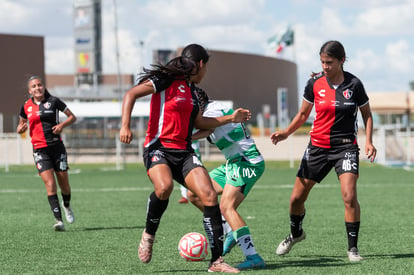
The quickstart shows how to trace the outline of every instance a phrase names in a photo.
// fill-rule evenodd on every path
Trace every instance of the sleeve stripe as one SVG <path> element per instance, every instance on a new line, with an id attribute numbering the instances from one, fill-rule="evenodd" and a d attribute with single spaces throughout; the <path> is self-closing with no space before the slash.
<path id="1" fill-rule="evenodd" d="M 313 105 L 315 103 L 308 100 L 304 97 L 302 97 L 303 99 L 304 100 L 309 103 Z"/>
<path id="2" fill-rule="evenodd" d="M 358 107 L 362 107 L 368 104 L 369 102 L 369 100 L 364 103 L 358 106 Z"/>

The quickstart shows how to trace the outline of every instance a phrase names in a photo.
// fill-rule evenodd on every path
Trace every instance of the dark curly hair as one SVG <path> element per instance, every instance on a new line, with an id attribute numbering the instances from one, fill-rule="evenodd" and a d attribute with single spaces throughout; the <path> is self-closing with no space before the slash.
<path id="1" fill-rule="evenodd" d="M 209 98 L 206 92 L 202 89 L 198 87 L 194 86 L 194 90 L 196 94 L 199 104 L 201 113 L 203 114 L 206 106 L 208 104 L 209 100 Z"/>
<path id="2" fill-rule="evenodd" d="M 172 80 L 183 79 L 189 80 L 191 76 L 196 75 L 199 71 L 199 63 L 201 60 L 205 63 L 207 63 L 209 59 L 209 55 L 206 49 L 200 45 L 196 44 L 188 44 L 182 51 L 181 56 L 176 57 L 170 60 L 166 65 L 156 64 L 151 65 L 151 69 L 144 68 L 142 74 L 141 72 L 138 79 L 139 83 L 140 83 L 148 79 L 152 76 L 162 79 Z"/>

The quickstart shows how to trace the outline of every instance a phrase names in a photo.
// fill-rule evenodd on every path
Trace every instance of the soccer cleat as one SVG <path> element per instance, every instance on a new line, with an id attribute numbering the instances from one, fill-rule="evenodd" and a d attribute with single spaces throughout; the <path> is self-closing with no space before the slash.
<path id="1" fill-rule="evenodd" d="M 55 231 L 65 231 L 64 225 L 62 221 L 58 220 L 57 220 L 55 225 L 53 227 Z"/>
<path id="2" fill-rule="evenodd" d="M 220 257 L 215 261 L 213 262 L 209 265 L 208 272 L 215 272 L 232 273 L 240 273 L 240 270 L 229 265 L 225 263 L 223 258 L 221 257 Z"/>
<path id="3" fill-rule="evenodd" d="M 153 245 L 155 238 L 156 237 L 145 232 L 145 230 L 144 229 L 142 236 L 138 249 L 138 255 L 142 263 L 148 263 L 151 261 Z"/>
<path id="4" fill-rule="evenodd" d="M 293 238 L 292 234 L 289 234 L 286 238 L 286 239 L 282 241 L 279 245 L 276 250 L 276 254 L 279 255 L 284 255 L 288 253 L 291 249 L 293 245 L 305 239 L 306 237 L 306 235 L 304 231 L 303 230 L 301 236 L 297 237 L 298 238 Z"/>
<path id="5" fill-rule="evenodd" d="M 65 207 L 63 202 L 62 200 L 62 207 L 64 211 L 65 215 L 66 221 L 71 224 L 74 222 L 74 214 L 70 207 L 71 206 Z"/>
<path id="6" fill-rule="evenodd" d="M 188 203 L 188 199 L 184 197 L 181 198 L 181 200 L 180 198 L 178 202 L 181 204 L 187 204 Z"/>
<path id="7" fill-rule="evenodd" d="M 245 261 L 237 265 L 236 268 L 241 269 L 239 270 L 246 269 L 261 268 L 265 268 L 265 263 L 263 259 L 260 255 L 256 254 L 245 257 L 247 258 L 245 260 Z"/>
<path id="8" fill-rule="evenodd" d="M 229 253 L 230 253 L 231 249 L 235 246 L 236 242 L 233 235 L 233 231 L 229 231 L 231 232 L 227 233 L 223 246 L 223 256 Z"/>
<path id="9" fill-rule="evenodd" d="M 348 257 L 351 262 L 357 262 L 363 260 L 363 259 L 359 254 L 358 248 L 354 247 L 352 248 L 348 251 L 347 252 Z"/>

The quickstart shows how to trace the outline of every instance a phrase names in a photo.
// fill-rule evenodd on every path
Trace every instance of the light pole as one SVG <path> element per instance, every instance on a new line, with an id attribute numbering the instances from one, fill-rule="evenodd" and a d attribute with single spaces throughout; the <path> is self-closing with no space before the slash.
<path id="1" fill-rule="evenodd" d="M 122 81 L 120 65 L 119 43 L 118 34 L 118 29 L 117 8 L 117 4 L 116 0 L 113 0 L 114 10 L 114 26 L 115 44 L 116 60 L 117 72 L 118 90 L 119 94 L 120 112 L 120 118 L 119 125 L 121 125 L 122 107 L 123 96 L 122 87 Z M 126 159 L 124 147 L 125 146 L 121 144 L 120 153 L 121 153 L 122 163 L 120 162 L 118 156 L 117 158 L 116 169 L 119 170 L 123 169 L 125 167 Z"/>

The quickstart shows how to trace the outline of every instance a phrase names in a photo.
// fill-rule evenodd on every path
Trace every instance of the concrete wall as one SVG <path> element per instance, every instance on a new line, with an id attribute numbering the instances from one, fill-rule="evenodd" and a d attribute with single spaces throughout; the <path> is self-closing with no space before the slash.
<path id="1" fill-rule="evenodd" d="M 288 112 L 290 120 L 298 112 L 298 99 L 297 68 L 296 64 L 292 62 L 276 58 L 264 56 L 239 53 L 209 50 L 211 56 L 208 65 L 208 71 L 200 86 L 205 89 L 210 98 L 218 100 L 233 100 L 235 108 L 241 107 L 250 109 L 254 119 L 257 114 L 263 112 L 262 108 L 263 104 L 269 104 L 271 109 L 271 113 L 277 114 L 277 88 L 284 87 L 288 89 Z"/>
<path id="2" fill-rule="evenodd" d="M 49 87 L 64 86 L 68 86 L 75 87 L 75 75 L 59 74 L 48 74 L 47 76 L 46 74 L 46 79 L 48 86 Z M 114 74 L 104 74 L 106 75 L 102 75 L 102 85 L 116 85 L 118 82 L 118 75 Z M 134 83 L 133 75 L 127 74 L 122 74 L 121 76 L 122 84 L 124 85 L 128 85 L 132 86 Z"/>

